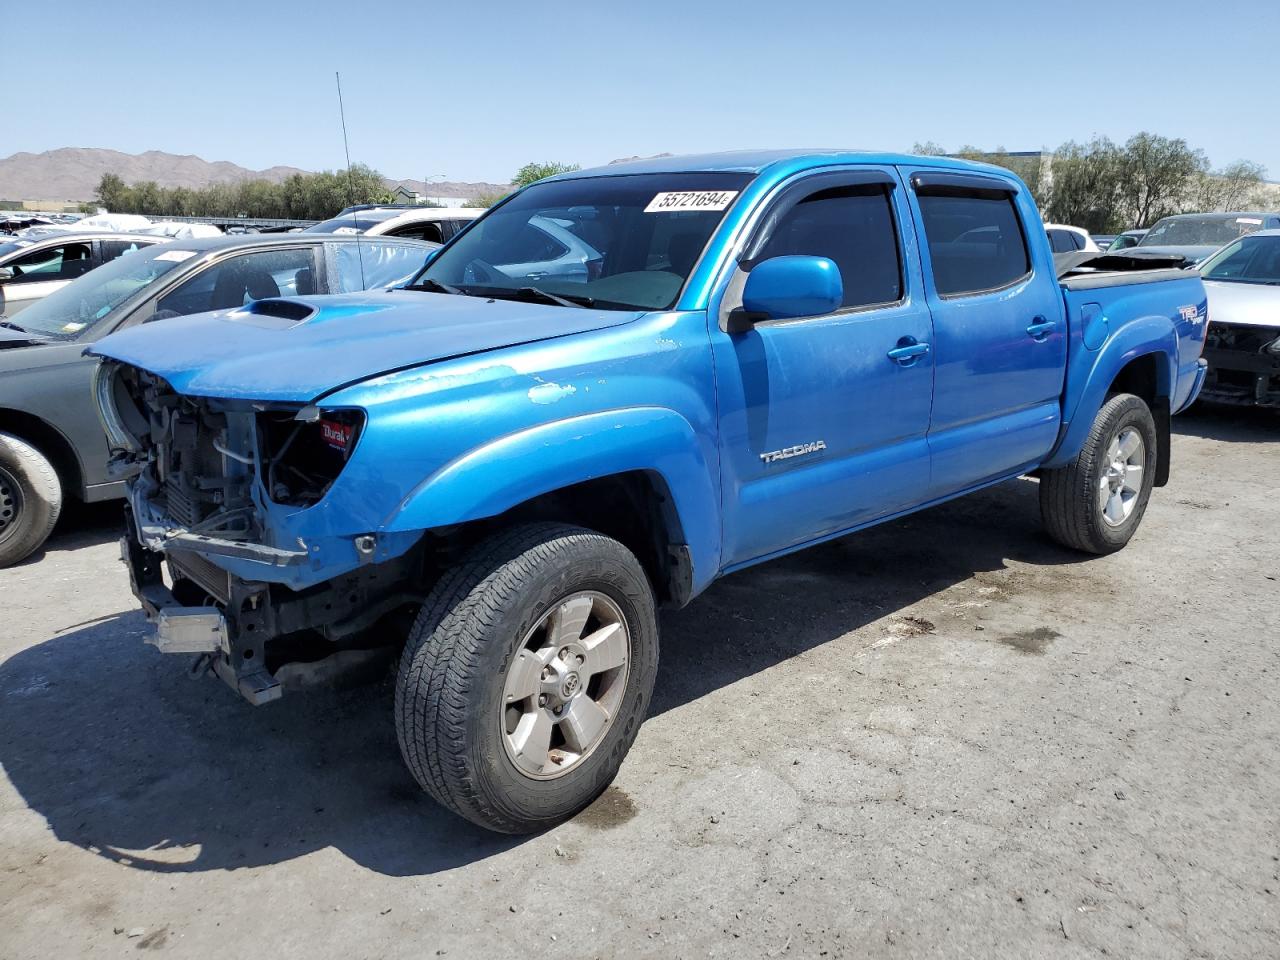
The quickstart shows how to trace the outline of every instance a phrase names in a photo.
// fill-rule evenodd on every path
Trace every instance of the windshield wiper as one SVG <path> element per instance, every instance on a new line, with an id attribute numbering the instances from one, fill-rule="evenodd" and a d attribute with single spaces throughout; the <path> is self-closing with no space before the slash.
<path id="1" fill-rule="evenodd" d="M 527 301 L 538 301 L 562 306 L 575 307 L 589 307 L 594 305 L 595 301 L 592 297 L 574 295 L 568 296 L 557 295 L 533 286 L 525 286 L 514 289 L 503 289 L 496 291 L 489 289 L 486 295 L 495 298 L 509 298 Z"/>
<path id="2" fill-rule="evenodd" d="M 467 295 L 466 291 L 458 287 L 447 284 L 432 278 L 424 278 L 420 282 L 406 285 L 403 289 L 427 292 L 435 291 L 453 295 Z"/>
<path id="3" fill-rule="evenodd" d="M 26 329 L 2 316 L 0 316 L 0 327 L 6 328 L 24 334 L 30 334 Z"/>

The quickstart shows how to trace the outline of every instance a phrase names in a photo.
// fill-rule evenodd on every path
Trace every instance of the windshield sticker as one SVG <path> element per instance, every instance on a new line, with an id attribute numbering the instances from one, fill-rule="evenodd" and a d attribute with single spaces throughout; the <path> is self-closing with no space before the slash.
<path id="1" fill-rule="evenodd" d="M 155 261 L 163 261 L 180 263 L 196 255 L 195 251 L 179 250 L 167 250 L 155 257 Z"/>
<path id="2" fill-rule="evenodd" d="M 76 333 L 84 329 L 88 324 L 84 322 L 73 322 L 75 321 L 64 324 L 61 329 L 61 332 L 69 334 Z"/>
<path id="3" fill-rule="evenodd" d="M 644 209 L 644 213 L 655 213 L 685 211 L 713 212 L 725 210 L 737 194 L 737 191 L 680 191 L 658 193 Z"/>
<path id="4" fill-rule="evenodd" d="M 1241 224 L 1260 225 L 1262 224 L 1262 220 L 1258 218 L 1237 217 L 1236 222 Z"/>

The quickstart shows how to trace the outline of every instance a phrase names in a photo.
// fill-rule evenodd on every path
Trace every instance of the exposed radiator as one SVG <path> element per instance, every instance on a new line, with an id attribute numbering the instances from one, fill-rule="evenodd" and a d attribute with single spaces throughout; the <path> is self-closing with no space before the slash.
<path id="1" fill-rule="evenodd" d="M 229 602 L 230 590 L 229 574 L 193 551 L 170 550 L 167 554 L 171 575 L 174 580 L 185 579 L 194 583 L 219 602 L 225 603 Z"/>
<path id="2" fill-rule="evenodd" d="M 169 479 L 165 485 L 166 515 L 180 525 L 188 528 L 196 524 L 203 517 L 200 503 L 190 496 L 178 485 L 174 479 Z"/>

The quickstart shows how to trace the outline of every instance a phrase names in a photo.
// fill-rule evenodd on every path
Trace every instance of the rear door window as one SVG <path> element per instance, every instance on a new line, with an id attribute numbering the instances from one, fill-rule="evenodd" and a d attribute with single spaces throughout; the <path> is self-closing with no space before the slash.
<path id="1" fill-rule="evenodd" d="M 101 240 L 102 262 L 107 263 L 125 253 L 129 253 L 150 245 L 145 243 L 129 240 Z"/>
<path id="2" fill-rule="evenodd" d="M 388 231 L 385 235 L 409 239 L 423 240 L 441 244 L 444 239 L 441 228 L 441 222 L 419 222 Z"/>
<path id="3" fill-rule="evenodd" d="M 429 250 L 412 244 L 380 241 L 377 237 L 357 242 L 332 244 L 337 283 L 335 292 L 353 292 L 382 289 L 406 284 L 424 265 Z"/>
<path id="4" fill-rule="evenodd" d="M 918 187 L 917 194 L 937 292 L 944 297 L 964 296 L 995 290 L 1012 284 L 1030 273 L 1030 256 L 1024 232 L 1014 204 L 1013 194 L 998 190 L 947 187 Z"/>

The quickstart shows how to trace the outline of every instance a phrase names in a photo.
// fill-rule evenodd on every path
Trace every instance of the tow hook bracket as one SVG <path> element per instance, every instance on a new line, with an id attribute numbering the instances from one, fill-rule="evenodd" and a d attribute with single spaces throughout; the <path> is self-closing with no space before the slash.
<path id="1" fill-rule="evenodd" d="M 153 644 L 163 653 L 212 653 L 224 649 L 228 643 L 225 619 L 220 611 L 213 607 L 171 607 L 159 609 L 155 617 L 156 631 L 146 642 Z"/>
<path id="2" fill-rule="evenodd" d="M 220 678 L 236 691 L 253 706 L 260 706 L 280 698 L 283 693 L 283 687 L 267 670 L 263 669 L 237 676 L 234 669 L 223 658 L 214 658 L 213 668 Z"/>

